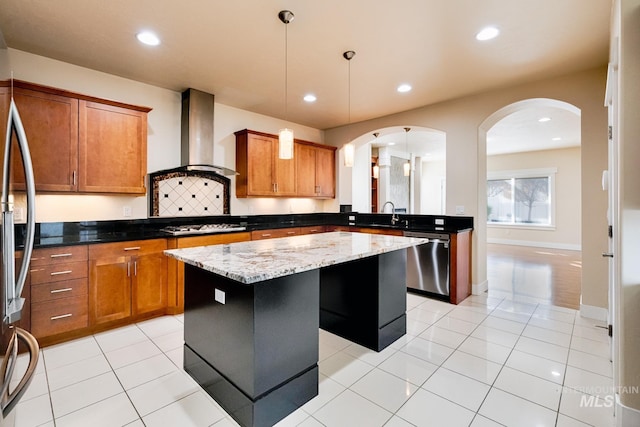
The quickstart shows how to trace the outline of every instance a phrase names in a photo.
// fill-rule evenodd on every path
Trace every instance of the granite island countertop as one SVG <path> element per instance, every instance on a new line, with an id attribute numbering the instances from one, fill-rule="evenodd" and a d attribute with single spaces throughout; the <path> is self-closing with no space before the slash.
<path id="1" fill-rule="evenodd" d="M 426 243 L 428 239 L 350 232 L 330 232 L 328 233 L 303 235 L 288 237 L 180 249 L 166 250 L 165 254 L 186 263 L 245 284 L 249 284 L 337 264 L 407 248 L 422 243 Z"/>

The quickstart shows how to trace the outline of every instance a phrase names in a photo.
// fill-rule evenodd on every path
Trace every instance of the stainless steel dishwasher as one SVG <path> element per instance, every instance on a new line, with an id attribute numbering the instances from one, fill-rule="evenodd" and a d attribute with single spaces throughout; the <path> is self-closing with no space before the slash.
<path id="1" fill-rule="evenodd" d="M 423 244 L 414 246 L 407 249 L 406 276 L 408 290 L 431 295 L 447 300 L 450 294 L 449 273 L 449 248 L 450 238 L 448 234 L 440 233 L 436 233 L 414 232 L 406 231 L 403 236 L 410 237 L 428 238 L 428 242 Z"/>

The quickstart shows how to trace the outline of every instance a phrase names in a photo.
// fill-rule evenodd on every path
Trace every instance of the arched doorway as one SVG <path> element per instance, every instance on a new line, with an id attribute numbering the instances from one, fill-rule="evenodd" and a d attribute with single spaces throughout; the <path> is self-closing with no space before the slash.
<path id="1" fill-rule="evenodd" d="M 479 197 L 479 212 L 485 217 L 480 220 L 486 222 L 487 286 L 489 292 L 501 296 L 510 296 L 533 302 L 543 302 L 575 308 L 579 307 L 581 267 L 581 213 L 577 207 L 581 206 L 580 131 L 580 110 L 572 105 L 558 100 L 537 98 L 517 102 L 498 110 L 483 122 L 480 128 L 479 142 L 485 146 L 479 152 L 485 154 L 485 160 L 479 159 L 486 170 L 482 171 L 485 197 Z"/>

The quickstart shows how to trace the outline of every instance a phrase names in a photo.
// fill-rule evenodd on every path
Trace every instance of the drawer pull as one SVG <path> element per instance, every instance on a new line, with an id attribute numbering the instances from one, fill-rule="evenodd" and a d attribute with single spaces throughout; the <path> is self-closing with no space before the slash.
<path id="1" fill-rule="evenodd" d="M 66 270 L 64 271 L 54 272 L 50 273 L 51 276 L 55 276 L 59 275 L 70 274 L 74 271 L 70 270 Z"/>
<path id="2" fill-rule="evenodd" d="M 289 235 L 292 235 L 297 233 L 294 231 L 290 231 L 286 233 Z"/>
<path id="3" fill-rule="evenodd" d="M 69 257 L 73 255 L 72 253 L 62 253 L 60 254 L 53 254 L 49 256 L 52 258 Z"/>
<path id="4" fill-rule="evenodd" d="M 264 233 L 266 234 L 262 234 L 261 237 L 268 237 L 272 235 L 269 233 Z"/>
<path id="5" fill-rule="evenodd" d="M 61 288 L 63 289 L 59 289 L 51 290 L 50 293 L 52 294 L 66 292 L 71 291 L 74 289 L 72 288 Z"/>
<path id="6" fill-rule="evenodd" d="M 69 314 L 60 315 L 51 317 L 50 320 L 57 320 L 65 318 L 72 317 L 72 313 L 67 313 Z"/>
<path id="7" fill-rule="evenodd" d="M 129 251 L 140 250 L 140 246 L 135 246 L 137 247 L 128 247 L 124 248 L 124 251 Z"/>

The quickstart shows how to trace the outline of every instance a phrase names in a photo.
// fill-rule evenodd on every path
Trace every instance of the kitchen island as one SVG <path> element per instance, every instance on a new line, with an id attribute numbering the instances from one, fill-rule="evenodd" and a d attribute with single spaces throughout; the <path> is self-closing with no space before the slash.
<path id="1" fill-rule="evenodd" d="M 266 426 L 274 424 L 318 394 L 318 327 L 322 328 L 377 351 L 386 347 L 406 333 L 406 286 L 405 281 L 406 247 L 424 243 L 424 239 L 359 233 L 335 232 L 165 251 L 165 253 L 185 263 L 184 365 L 186 371 L 232 416 L 243 426 Z"/>

